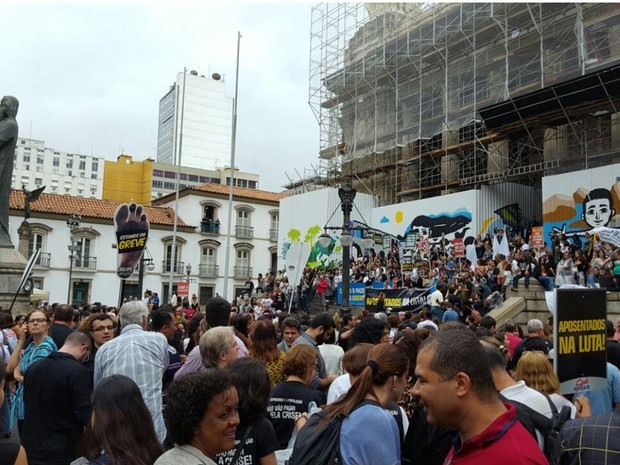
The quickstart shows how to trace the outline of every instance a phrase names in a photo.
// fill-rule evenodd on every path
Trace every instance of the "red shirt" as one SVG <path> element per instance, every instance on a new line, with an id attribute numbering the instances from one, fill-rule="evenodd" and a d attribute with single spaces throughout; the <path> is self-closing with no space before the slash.
<path id="1" fill-rule="evenodd" d="M 508 333 L 507 332 L 505 336 L 509 341 L 510 343 L 508 348 L 509 354 L 511 358 L 512 359 L 514 355 L 514 352 L 517 346 L 522 340 L 521 338 L 513 334 Z"/>
<path id="2" fill-rule="evenodd" d="M 481 433 L 461 444 L 459 435 L 445 460 L 443 465 L 495 465 L 499 463 L 503 465 L 548 465 L 548 462 L 532 435 L 523 427 L 516 417 L 516 408 L 508 403 L 503 403 L 508 410 L 500 416 Z"/>
<path id="3" fill-rule="evenodd" d="M 317 293 L 321 294 L 325 294 L 328 286 L 327 282 L 323 279 L 324 280 L 319 280 L 319 281 L 317 285 Z"/>

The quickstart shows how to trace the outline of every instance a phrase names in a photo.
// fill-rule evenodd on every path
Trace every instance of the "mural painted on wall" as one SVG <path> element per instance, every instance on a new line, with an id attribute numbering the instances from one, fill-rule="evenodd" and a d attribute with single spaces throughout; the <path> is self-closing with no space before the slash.
<path id="1" fill-rule="evenodd" d="M 620 181 L 615 183 L 609 188 L 602 186 L 590 190 L 586 188 L 581 187 L 574 191 L 572 196 L 558 193 L 551 196 L 543 202 L 543 210 L 544 232 L 546 239 L 555 234 L 577 235 L 582 236 L 592 228 L 601 227 L 620 227 Z"/>
<path id="2" fill-rule="evenodd" d="M 286 262 L 287 253 L 292 243 L 302 241 L 310 244 L 311 250 L 307 265 L 312 268 L 320 268 L 337 266 L 336 261 L 330 257 L 334 253 L 338 253 L 341 249 L 340 245 L 336 245 L 336 239 L 333 239 L 331 243 L 328 247 L 322 247 L 317 240 L 322 231 L 322 226 L 315 225 L 308 228 L 302 239 L 302 232 L 298 229 L 292 229 L 288 231 L 282 246 L 282 256 Z"/>

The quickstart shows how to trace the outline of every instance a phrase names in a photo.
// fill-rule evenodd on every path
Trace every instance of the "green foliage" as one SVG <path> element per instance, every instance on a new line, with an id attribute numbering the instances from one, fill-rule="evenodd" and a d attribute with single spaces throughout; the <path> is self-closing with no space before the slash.
<path id="1" fill-rule="evenodd" d="M 290 229 L 287 235 L 291 242 L 296 242 L 300 240 L 301 234 L 300 230 L 298 229 Z"/>

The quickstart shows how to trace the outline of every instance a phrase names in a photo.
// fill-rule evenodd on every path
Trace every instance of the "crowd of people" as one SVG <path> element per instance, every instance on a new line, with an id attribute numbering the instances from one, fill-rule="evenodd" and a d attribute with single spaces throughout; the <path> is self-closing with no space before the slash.
<path id="1" fill-rule="evenodd" d="M 0 463 L 69 464 L 76 460 L 83 464 L 248 464 L 306 463 L 299 457 L 310 457 L 300 450 L 308 436 L 337 420 L 342 422 L 337 450 L 343 464 L 396 464 L 487 463 L 501 453 L 507 463 L 548 463 L 545 433 L 522 420 L 523 405 L 547 418 L 564 409 L 570 419 L 563 426 L 564 447 L 562 463 L 616 463 L 620 452 L 616 439 L 603 443 L 596 431 L 617 428 L 620 404 L 620 326 L 608 321 L 608 389 L 569 399 L 562 395 L 550 361 L 554 354 L 552 341 L 553 321 L 530 320 L 525 329 L 511 320 L 498 329 L 495 320 L 486 314 L 477 323 L 457 317 L 454 321 L 434 321 L 431 304 L 415 312 L 344 314 L 268 313 L 255 319 L 248 313 L 241 313 L 222 297 L 213 297 L 189 316 L 183 305 L 164 304 L 153 310 L 142 299 L 125 302 L 118 311 L 95 304 L 80 312 L 68 305 L 41 307 L 24 316 L 0 318 L 4 340 L 2 431 L 7 437 L 15 425 L 21 442 L 1 447 Z M 311 421 L 318 410 L 320 421 Z"/>
<path id="2" fill-rule="evenodd" d="M 526 236 L 505 237 L 501 231 L 493 238 L 479 236 L 469 249 L 468 258 L 454 258 L 452 246 L 445 240 L 407 256 L 394 245 L 388 253 L 374 253 L 352 260 L 349 281 L 382 288 L 432 288 L 426 305 L 413 311 L 398 311 L 379 303 L 374 314 L 363 308 L 360 315 L 328 312 L 342 278 L 342 269 L 306 269 L 295 287 L 281 271 L 247 279 L 243 291 L 231 303 L 217 296 L 201 304 L 196 296 L 171 299 L 163 305 L 155 292 L 146 291 L 142 300 L 127 299 L 119 308 L 98 303 L 77 308 L 64 304 L 45 305 L 15 318 L 0 311 L 2 338 L 0 437 L 19 436 L 19 442 L 0 442 L 0 464 L 96 464 L 100 465 L 141 464 L 297 464 L 313 454 L 296 451 L 313 432 L 342 420 L 338 453 L 344 464 L 397 464 L 484 463 L 500 452 L 508 463 L 547 463 L 550 458 L 544 431 L 523 420 L 523 405 L 549 419 L 563 410 L 570 419 L 561 430 L 565 441 L 561 463 L 620 463 L 620 439 L 603 442 L 598 432 L 618 427 L 620 399 L 620 323 L 607 322 L 608 388 L 571 399 L 562 395 L 550 361 L 553 357 L 553 320 L 530 320 L 525 328 L 510 320 L 499 328 L 488 312 L 502 303 L 508 288 L 517 293 L 521 282 L 527 289 L 533 276 L 547 290 L 567 283 L 614 289 L 620 281 L 620 250 L 589 235 L 566 238 L 557 234 L 549 248 L 534 249 Z M 505 254 L 492 252 L 502 240 Z M 404 272 L 401 262 L 414 265 Z M 320 421 L 310 421 L 319 410 Z"/>

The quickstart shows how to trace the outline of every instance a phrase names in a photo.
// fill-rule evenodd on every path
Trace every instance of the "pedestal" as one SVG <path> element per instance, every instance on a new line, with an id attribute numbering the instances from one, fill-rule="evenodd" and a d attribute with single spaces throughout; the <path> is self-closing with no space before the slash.
<path id="1" fill-rule="evenodd" d="M 22 275 L 27 263 L 26 259 L 14 248 L 0 248 L 0 305 L 4 311 L 8 311 L 10 307 L 21 280 Z M 20 314 L 26 314 L 31 310 L 30 297 L 27 293 L 20 292 L 16 299 L 11 312 L 13 316 Z"/>

